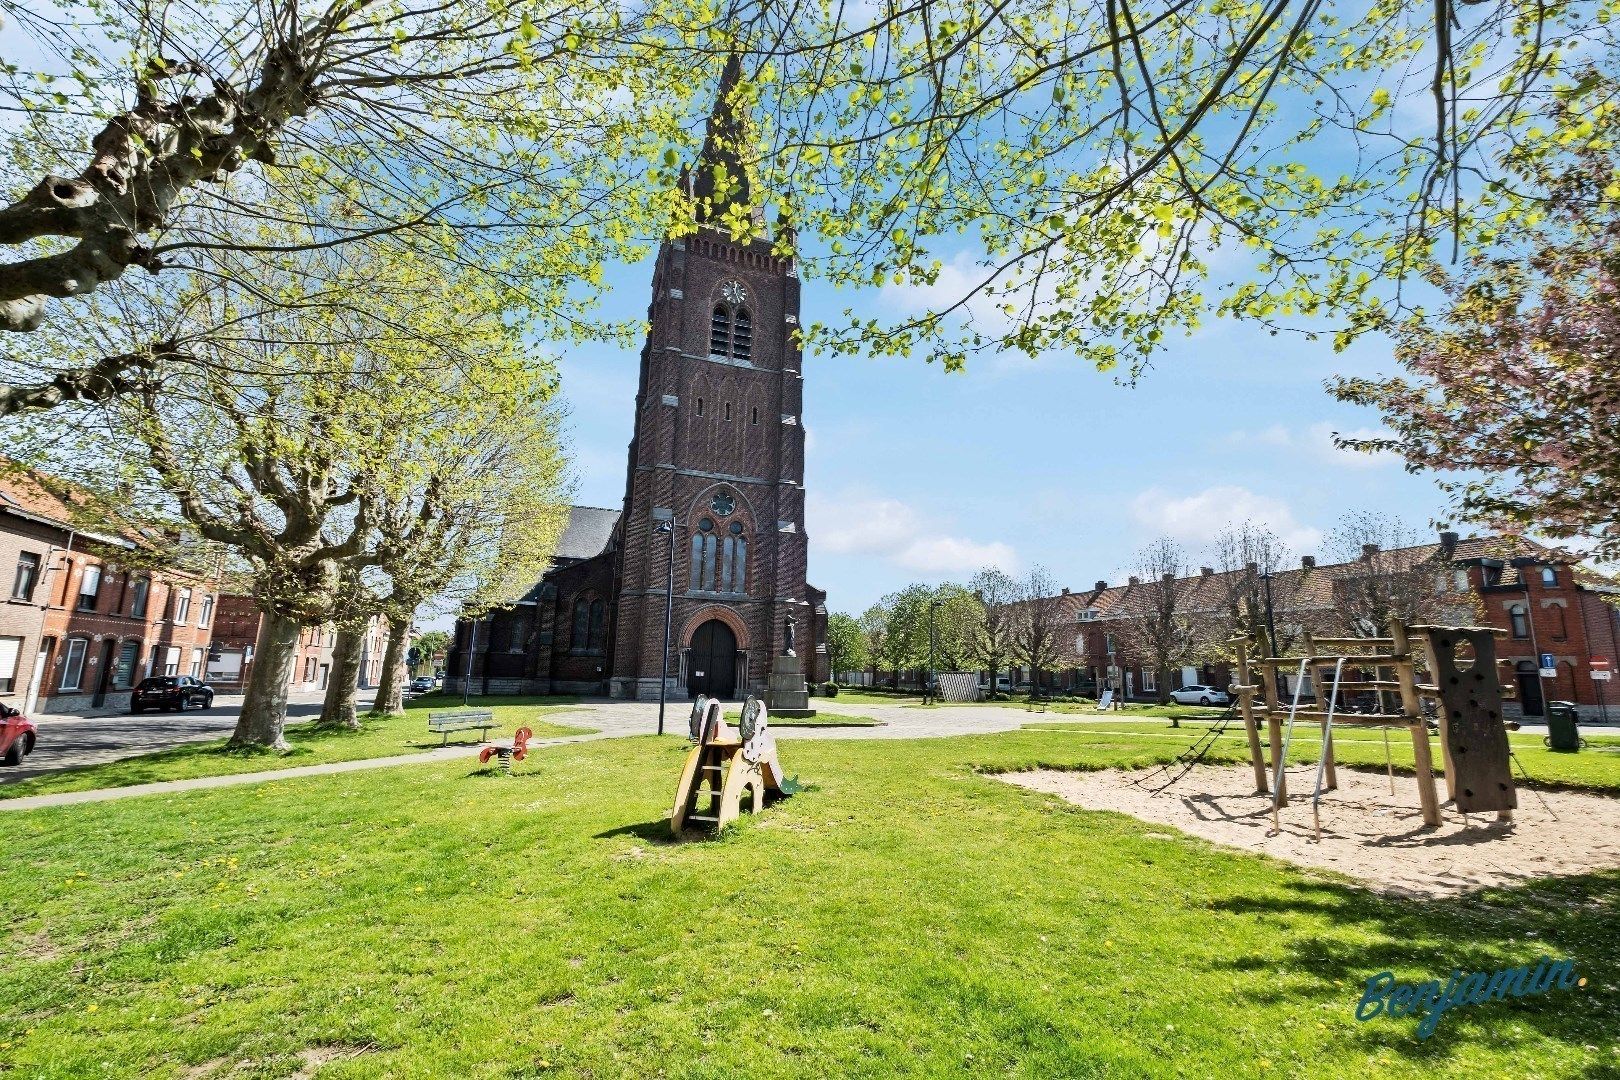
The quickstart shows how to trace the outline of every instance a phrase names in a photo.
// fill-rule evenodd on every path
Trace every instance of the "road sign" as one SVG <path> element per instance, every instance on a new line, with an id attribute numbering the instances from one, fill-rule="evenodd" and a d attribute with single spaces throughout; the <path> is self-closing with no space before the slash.
<path id="1" fill-rule="evenodd" d="M 1590 674 L 1593 681 L 1610 681 L 1612 672 L 1602 669 L 1593 669 Z"/>
<path id="2" fill-rule="evenodd" d="M 1593 671 L 1606 671 L 1610 669 L 1610 662 L 1606 657 L 1594 656 L 1589 659 L 1589 665 Z"/>
<path id="3" fill-rule="evenodd" d="M 1542 653 L 1540 656 L 1540 676 L 1543 678 L 1555 678 L 1557 674 L 1556 661 L 1553 653 Z"/>

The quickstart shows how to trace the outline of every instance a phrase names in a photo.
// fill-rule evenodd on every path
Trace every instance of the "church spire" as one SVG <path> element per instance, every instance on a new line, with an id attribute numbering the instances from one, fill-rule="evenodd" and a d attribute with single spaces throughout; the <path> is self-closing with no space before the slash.
<path id="1" fill-rule="evenodd" d="M 733 51 L 728 56 L 719 81 L 716 100 L 707 123 L 705 140 L 695 167 L 690 190 L 694 199 L 697 219 L 700 223 L 720 220 L 732 204 L 752 208 L 751 186 L 740 154 L 747 135 L 745 122 L 736 112 L 736 98 L 743 76 L 740 56 Z"/>

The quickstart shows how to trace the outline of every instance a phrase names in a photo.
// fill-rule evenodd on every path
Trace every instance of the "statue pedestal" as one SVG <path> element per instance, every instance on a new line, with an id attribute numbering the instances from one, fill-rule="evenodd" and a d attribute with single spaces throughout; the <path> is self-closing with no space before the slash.
<path id="1" fill-rule="evenodd" d="M 801 660 L 795 656 L 779 656 L 774 660 L 769 678 L 766 696 L 766 704 L 771 717 L 798 718 L 812 717 L 817 714 L 809 705 L 809 697 L 803 675 Z"/>

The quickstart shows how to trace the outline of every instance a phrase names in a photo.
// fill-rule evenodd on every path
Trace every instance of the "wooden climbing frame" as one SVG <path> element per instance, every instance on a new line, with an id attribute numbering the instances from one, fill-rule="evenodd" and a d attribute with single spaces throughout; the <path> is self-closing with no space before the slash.
<path id="1" fill-rule="evenodd" d="M 1272 794 L 1276 808 L 1288 805 L 1285 770 L 1278 768 L 1285 741 L 1284 725 L 1291 719 L 1317 722 L 1323 735 L 1319 785 L 1312 798 L 1338 787 L 1331 728 L 1339 725 L 1410 732 L 1423 821 L 1431 827 L 1442 823 L 1423 702 L 1435 703 L 1448 797 L 1463 814 L 1493 810 L 1506 821 L 1517 804 L 1501 704 L 1505 691 L 1496 669 L 1495 637 L 1504 632 L 1490 627 L 1408 626 L 1395 620 L 1388 638 L 1328 638 L 1305 635 L 1303 656 L 1276 656 L 1264 633 L 1236 641 L 1239 681 L 1233 685 L 1244 723 L 1257 792 Z M 1279 674 L 1306 675 L 1323 692 L 1336 683 L 1340 700 L 1308 708 L 1281 699 L 1277 690 Z M 1375 691 L 1380 704 L 1376 713 L 1345 712 L 1342 694 Z M 1259 728 L 1262 717 L 1266 725 L 1266 742 L 1277 790 L 1272 793 Z M 1474 652 L 1471 662 L 1459 654 L 1465 645 Z M 1420 665 L 1433 682 L 1418 681 Z"/>

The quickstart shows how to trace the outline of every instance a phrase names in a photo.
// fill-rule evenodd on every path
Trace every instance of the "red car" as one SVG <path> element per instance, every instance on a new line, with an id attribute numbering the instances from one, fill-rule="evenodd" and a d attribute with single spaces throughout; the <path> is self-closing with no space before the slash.
<path id="1" fill-rule="evenodd" d="M 0 764 L 7 766 L 18 766 L 34 747 L 37 735 L 36 726 L 18 711 L 0 703 Z"/>

